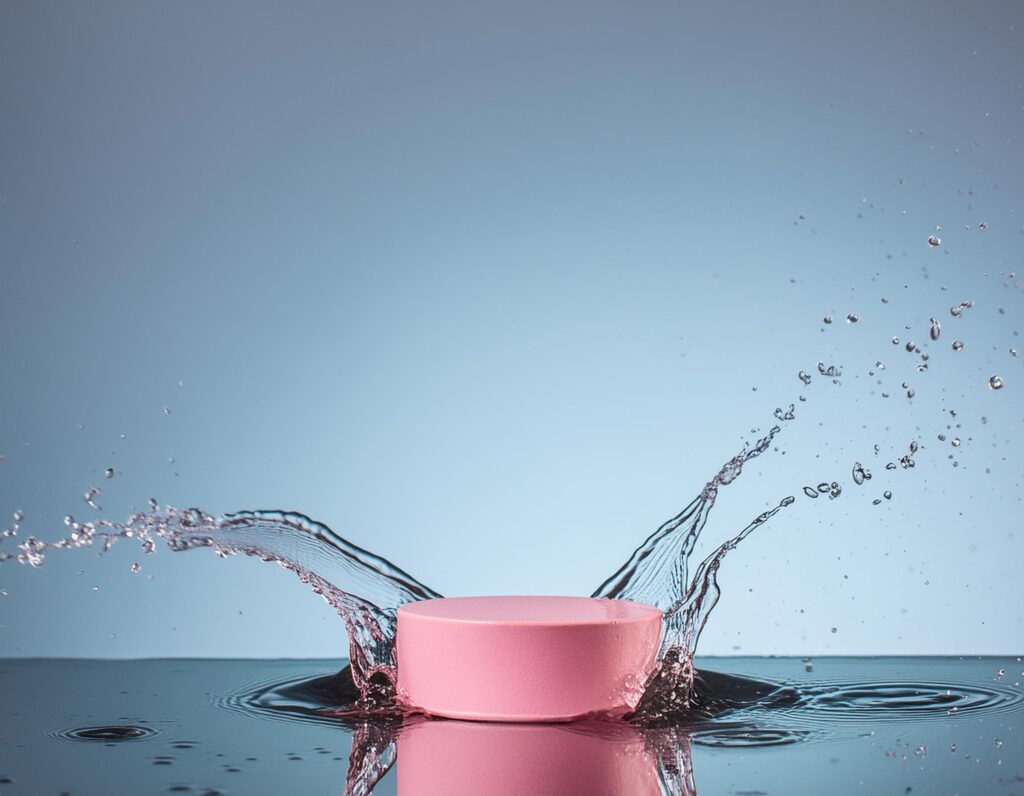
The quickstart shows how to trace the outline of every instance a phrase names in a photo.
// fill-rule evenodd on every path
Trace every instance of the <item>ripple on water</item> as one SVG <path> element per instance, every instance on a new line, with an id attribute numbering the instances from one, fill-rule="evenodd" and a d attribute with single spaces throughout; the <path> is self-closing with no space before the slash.
<path id="1" fill-rule="evenodd" d="M 61 729 L 55 732 L 53 736 L 67 740 L 78 741 L 111 743 L 136 741 L 155 736 L 160 733 L 155 728 L 137 725 L 101 725 Z"/>
<path id="2" fill-rule="evenodd" d="M 872 683 L 834 683 L 803 687 L 800 707 L 794 711 L 800 719 L 825 722 L 883 722 L 918 721 L 931 718 L 947 720 L 954 716 L 978 711 L 1003 712 L 1018 709 L 1024 699 L 1024 692 L 1011 686 L 939 683 L 876 682 Z"/>

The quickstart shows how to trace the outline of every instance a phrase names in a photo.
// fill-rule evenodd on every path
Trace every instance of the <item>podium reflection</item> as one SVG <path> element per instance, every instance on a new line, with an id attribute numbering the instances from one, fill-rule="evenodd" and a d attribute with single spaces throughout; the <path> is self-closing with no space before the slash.
<path id="1" fill-rule="evenodd" d="M 556 724 L 518 724 L 421 719 L 404 722 L 396 737 L 398 796 L 467 795 L 472 794 L 558 796 L 575 793 L 602 796 L 608 794 L 696 796 L 690 766 L 690 745 L 688 736 L 677 728 L 640 728 L 623 722 L 591 721 Z"/>

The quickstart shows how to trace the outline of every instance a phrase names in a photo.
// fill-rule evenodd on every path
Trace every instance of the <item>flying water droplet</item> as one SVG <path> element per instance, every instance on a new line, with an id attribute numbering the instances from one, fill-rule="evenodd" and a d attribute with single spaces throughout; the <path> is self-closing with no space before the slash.
<path id="1" fill-rule="evenodd" d="M 788 410 L 785 411 L 781 408 L 776 408 L 774 411 L 775 418 L 781 421 L 787 421 L 795 419 L 795 408 L 794 404 L 790 404 Z"/>
<path id="2" fill-rule="evenodd" d="M 959 447 L 961 443 L 960 439 L 958 437 L 954 437 L 951 441 L 951 445 L 954 447 Z"/>
<path id="3" fill-rule="evenodd" d="M 998 390 L 1002 388 L 1004 384 L 1003 379 L 998 375 L 994 375 L 989 378 L 988 383 L 989 388 L 993 390 Z"/>
<path id="4" fill-rule="evenodd" d="M 849 313 L 846 318 L 846 322 L 850 324 L 857 323 L 859 320 L 859 315 L 853 313 Z"/>
<path id="5" fill-rule="evenodd" d="M 960 340 L 954 340 L 951 347 L 954 352 L 962 351 L 964 347 L 964 343 Z"/>
<path id="6" fill-rule="evenodd" d="M 830 485 L 829 492 L 829 499 L 833 500 L 839 496 L 842 491 L 841 486 L 837 482 L 833 481 Z"/>
<path id="7" fill-rule="evenodd" d="M 131 572 L 133 573 L 137 573 L 141 571 L 141 565 L 138 563 L 133 563 L 131 566 Z"/>
<path id="8" fill-rule="evenodd" d="M 105 478 L 110 479 L 114 477 L 115 471 L 113 467 L 107 467 L 105 471 Z"/>
<path id="9" fill-rule="evenodd" d="M 929 246 L 934 248 L 940 246 L 942 242 L 941 238 L 935 235 L 928 236 L 927 242 Z"/>
<path id="10" fill-rule="evenodd" d="M 913 353 L 916 347 L 916 343 L 912 341 L 908 341 L 905 346 L 905 351 Z"/>
<path id="11" fill-rule="evenodd" d="M 814 487 L 810 486 L 804 486 L 803 490 L 806 496 L 810 498 L 817 499 L 819 493 Z"/>
<path id="12" fill-rule="evenodd" d="M 869 470 L 863 466 L 861 462 L 855 462 L 852 471 L 852 477 L 856 485 L 862 485 L 866 480 L 871 480 L 872 476 Z"/>
<path id="13" fill-rule="evenodd" d="M 937 341 L 939 339 L 941 331 L 941 325 L 939 321 L 932 317 L 930 320 L 931 325 L 930 326 L 929 333 L 930 337 L 933 341 Z"/>
<path id="14" fill-rule="evenodd" d="M 898 345 L 900 341 L 898 337 L 896 336 L 895 336 L 891 338 L 891 341 L 893 345 Z"/>
<path id="15" fill-rule="evenodd" d="M 100 508 L 95 501 L 95 498 L 101 494 L 101 490 L 97 487 L 92 487 L 83 495 L 83 499 L 86 504 L 92 508 L 98 510 Z"/>
<path id="16" fill-rule="evenodd" d="M 798 375 L 800 380 L 806 385 L 810 385 L 812 378 L 811 374 L 801 370 Z"/>
<path id="17" fill-rule="evenodd" d="M 25 515 L 23 511 L 18 509 L 13 512 L 13 518 L 15 522 L 20 522 L 24 519 Z"/>
<path id="18" fill-rule="evenodd" d="M 826 324 L 832 324 L 833 320 L 832 316 L 831 315 L 828 315 L 824 316 L 823 321 Z"/>

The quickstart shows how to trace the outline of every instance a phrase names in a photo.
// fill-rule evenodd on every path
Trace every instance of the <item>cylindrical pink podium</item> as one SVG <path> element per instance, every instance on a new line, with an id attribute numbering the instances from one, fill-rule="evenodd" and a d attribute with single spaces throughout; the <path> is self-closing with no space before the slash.
<path id="1" fill-rule="evenodd" d="M 655 672 L 661 629 L 661 612 L 655 607 L 623 601 L 574 597 L 509 596 L 444 598 L 407 604 L 399 607 L 397 633 L 398 699 L 431 715 L 471 720 L 525 722 L 567 721 L 589 715 L 621 716 L 634 709 L 650 676 Z"/>

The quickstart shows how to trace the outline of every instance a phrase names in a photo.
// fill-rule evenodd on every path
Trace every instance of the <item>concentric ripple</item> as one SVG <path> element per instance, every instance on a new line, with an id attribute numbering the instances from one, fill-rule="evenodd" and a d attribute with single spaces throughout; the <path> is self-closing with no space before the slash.
<path id="1" fill-rule="evenodd" d="M 139 741 L 159 734 L 158 730 L 152 727 L 137 725 L 100 725 L 62 729 L 54 732 L 52 736 L 67 740 L 89 742 L 115 743 Z"/>
<path id="2" fill-rule="evenodd" d="M 958 715 L 977 711 L 1004 712 L 1018 709 L 1024 700 L 1024 692 L 1009 685 L 994 684 L 990 686 L 973 684 L 889 682 L 823 684 L 802 688 L 800 704 L 792 711 L 804 719 L 816 719 L 829 722 L 895 722 L 933 718 L 947 720 Z"/>

